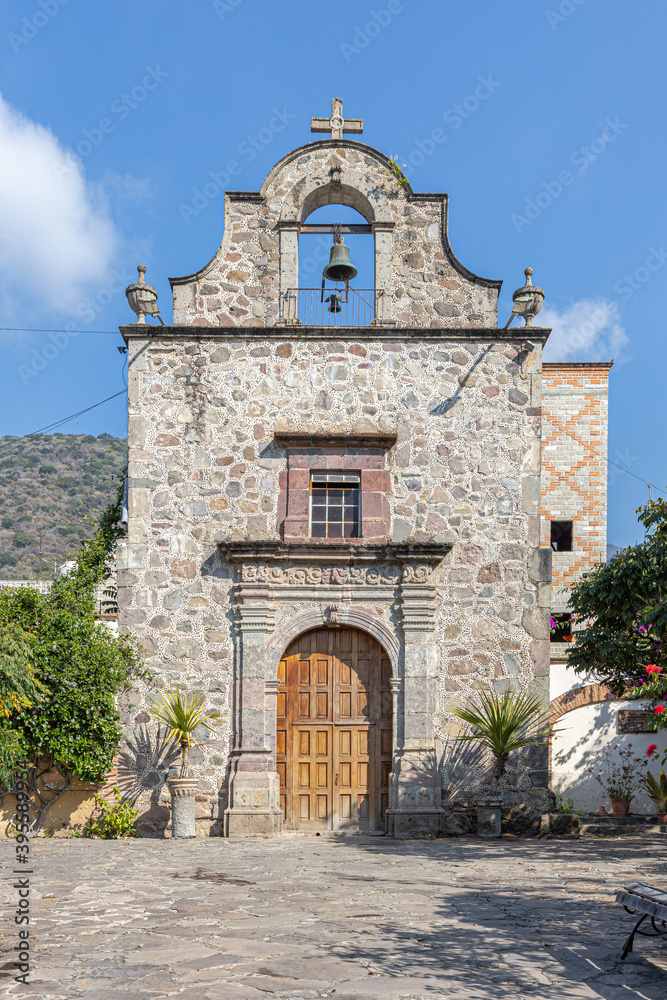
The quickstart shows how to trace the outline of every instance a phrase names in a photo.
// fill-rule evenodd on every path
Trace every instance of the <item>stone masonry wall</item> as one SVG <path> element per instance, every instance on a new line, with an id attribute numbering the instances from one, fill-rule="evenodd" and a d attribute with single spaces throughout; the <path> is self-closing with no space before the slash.
<path id="1" fill-rule="evenodd" d="M 214 258 L 196 274 L 171 279 L 174 295 L 174 325 L 268 327 L 275 325 L 285 313 L 288 290 L 313 283 L 311 278 L 298 281 L 298 238 L 301 225 L 316 208 L 336 202 L 356 209 L 372 226 L 375 242 L 375 288 L 384 292 L 377 307 L 380 320 L 402 327 L 465 328 L 497 327 L 497 302 L 501 282 L 477 277 L 457 260 L 449 244 L 447 233 L 448 198 L 443 194 L 413 194 L 409 185 L 401 185 L 389 168 L 389 158 L 361 142 L 321 140 L 290 153 L 273 168 L 259 192 L 226 192 L 224 238 Z"/>
<path id="2" fill-rule="evenodd" d="M 567 609 L 569 587 L 580 575 L 606 559 L 607 511 L 607 470 L 608 384 L 611 363 L 543 363 L 542 493 L 542 546 L 550 545 L 550 520 L 573 520 L 573 552 L 553 552 L 553 608 L 560 611 Z"/>
<path id="3" fill-rule="evenodd" d="M 441 656 L 436 732 L 443 742 L 459 727 L 447 713 L 481 687 L 531 689 L 548 701 L 548 611 L 550 595 L 539 550 L 541 348 L 546 331 L 499 331 L 493 339 L 426 330 L 403 338 L 389 330 L 342 331 L 335 341 L 321 331 L 294 337 L 279 329 L 250 331 L 160 328 L 122 327 L 129 346 L 129 534 L 118 560 L 119 625 L 141 637 L 157 689 L 176 682 L 207 692 L 209 705 L 229 714 L 233 667 L 231 575 L 217 545 L 225 541 L 278 539 L 279 476 L 287 470 L 286 451 L 275 443 L 276 426 L 341 433 L 396 432 L 398 441 L 387 453 L 390 540 L 451 542 L 452 548 L 437 571 L 437 640 Z M 119 758 L 119 781 L 143 791 L 141 801 L 158 826 L 164 816 L 151 775 L 165 770 L 152 734 L 149 753 L 139 747 L 141 734 L 153 731 L 147 687 L 131 694 L 123 709 L 127 740 Z M 230 736 L 229 716 L 216 734 L 201 732 L 204 742 L 192 754 L 193 771 L 200 779 L 199 830 L 219 831 L 219 790 L 224 794 Z M 277 617 L 296 615 L 301 607 L 298 600 L 275 609 Z M 381 612 L 391 629 L 399 628 L 391 602 Z"/>

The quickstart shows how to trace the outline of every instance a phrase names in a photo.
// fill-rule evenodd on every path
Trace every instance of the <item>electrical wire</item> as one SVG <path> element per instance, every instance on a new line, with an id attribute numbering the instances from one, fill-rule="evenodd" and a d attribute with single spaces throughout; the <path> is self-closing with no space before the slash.
<path id="1" fill-rule="evenodd" d="M 96 403 L 73 414 L 52 423 L 23 436 L 28 437 L 54 430 L 66 423 L 86 413 L 111 400 L 127 393 L 127 387 L 120 391 Z"/>

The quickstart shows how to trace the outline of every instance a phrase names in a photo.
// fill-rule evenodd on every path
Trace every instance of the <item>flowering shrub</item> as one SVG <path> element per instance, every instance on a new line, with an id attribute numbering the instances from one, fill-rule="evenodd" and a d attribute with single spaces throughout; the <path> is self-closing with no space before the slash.
<path id="1" fill-rule="evenodd" d="M 617 744 L 604 750 L 598 759 L 597 767 L 592 766 L 588 769 L 593 775 L 611 799 L 633 799 L 644 778 L 643 773 L 648 764 L 648 760 L 641 757 L 637 757 L 632 750 L 632 744 L 628 743 L 625 748 Z"/>

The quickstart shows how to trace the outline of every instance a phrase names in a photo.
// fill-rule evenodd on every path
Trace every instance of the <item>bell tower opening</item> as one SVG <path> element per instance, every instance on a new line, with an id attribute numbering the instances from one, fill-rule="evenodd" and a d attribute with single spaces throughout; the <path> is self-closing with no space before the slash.
<path id="1" fill-rule="evenodd" d="M 299 240 L 297 307 L 300 321 L 305 325 L 346 326 L 367 326 L 375 316 L 376 293 L 375 288 L 375 240 L 368 221 L 355 209 L 341 203 L 332 203 L 314 210 L 303 224 Z"/>

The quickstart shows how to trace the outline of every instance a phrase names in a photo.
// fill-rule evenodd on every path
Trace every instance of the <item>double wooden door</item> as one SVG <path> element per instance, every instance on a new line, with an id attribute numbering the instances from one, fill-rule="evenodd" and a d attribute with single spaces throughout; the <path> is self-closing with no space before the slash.
<path id="1" fill-rule="evenodd" d="M 392 698 L 390 685 L 391 667 L 385 651 L 370 635 L 352 628 L 319 628 L 302 635 L 289 647 L 279 665 L 279 680 L 277 732 L 277 769 L 280 776 L 282 805 L 285 829 L 374 832 L 384 830 L 384 815 L 388 801 L 388 782 L 392 764 Z"/>

